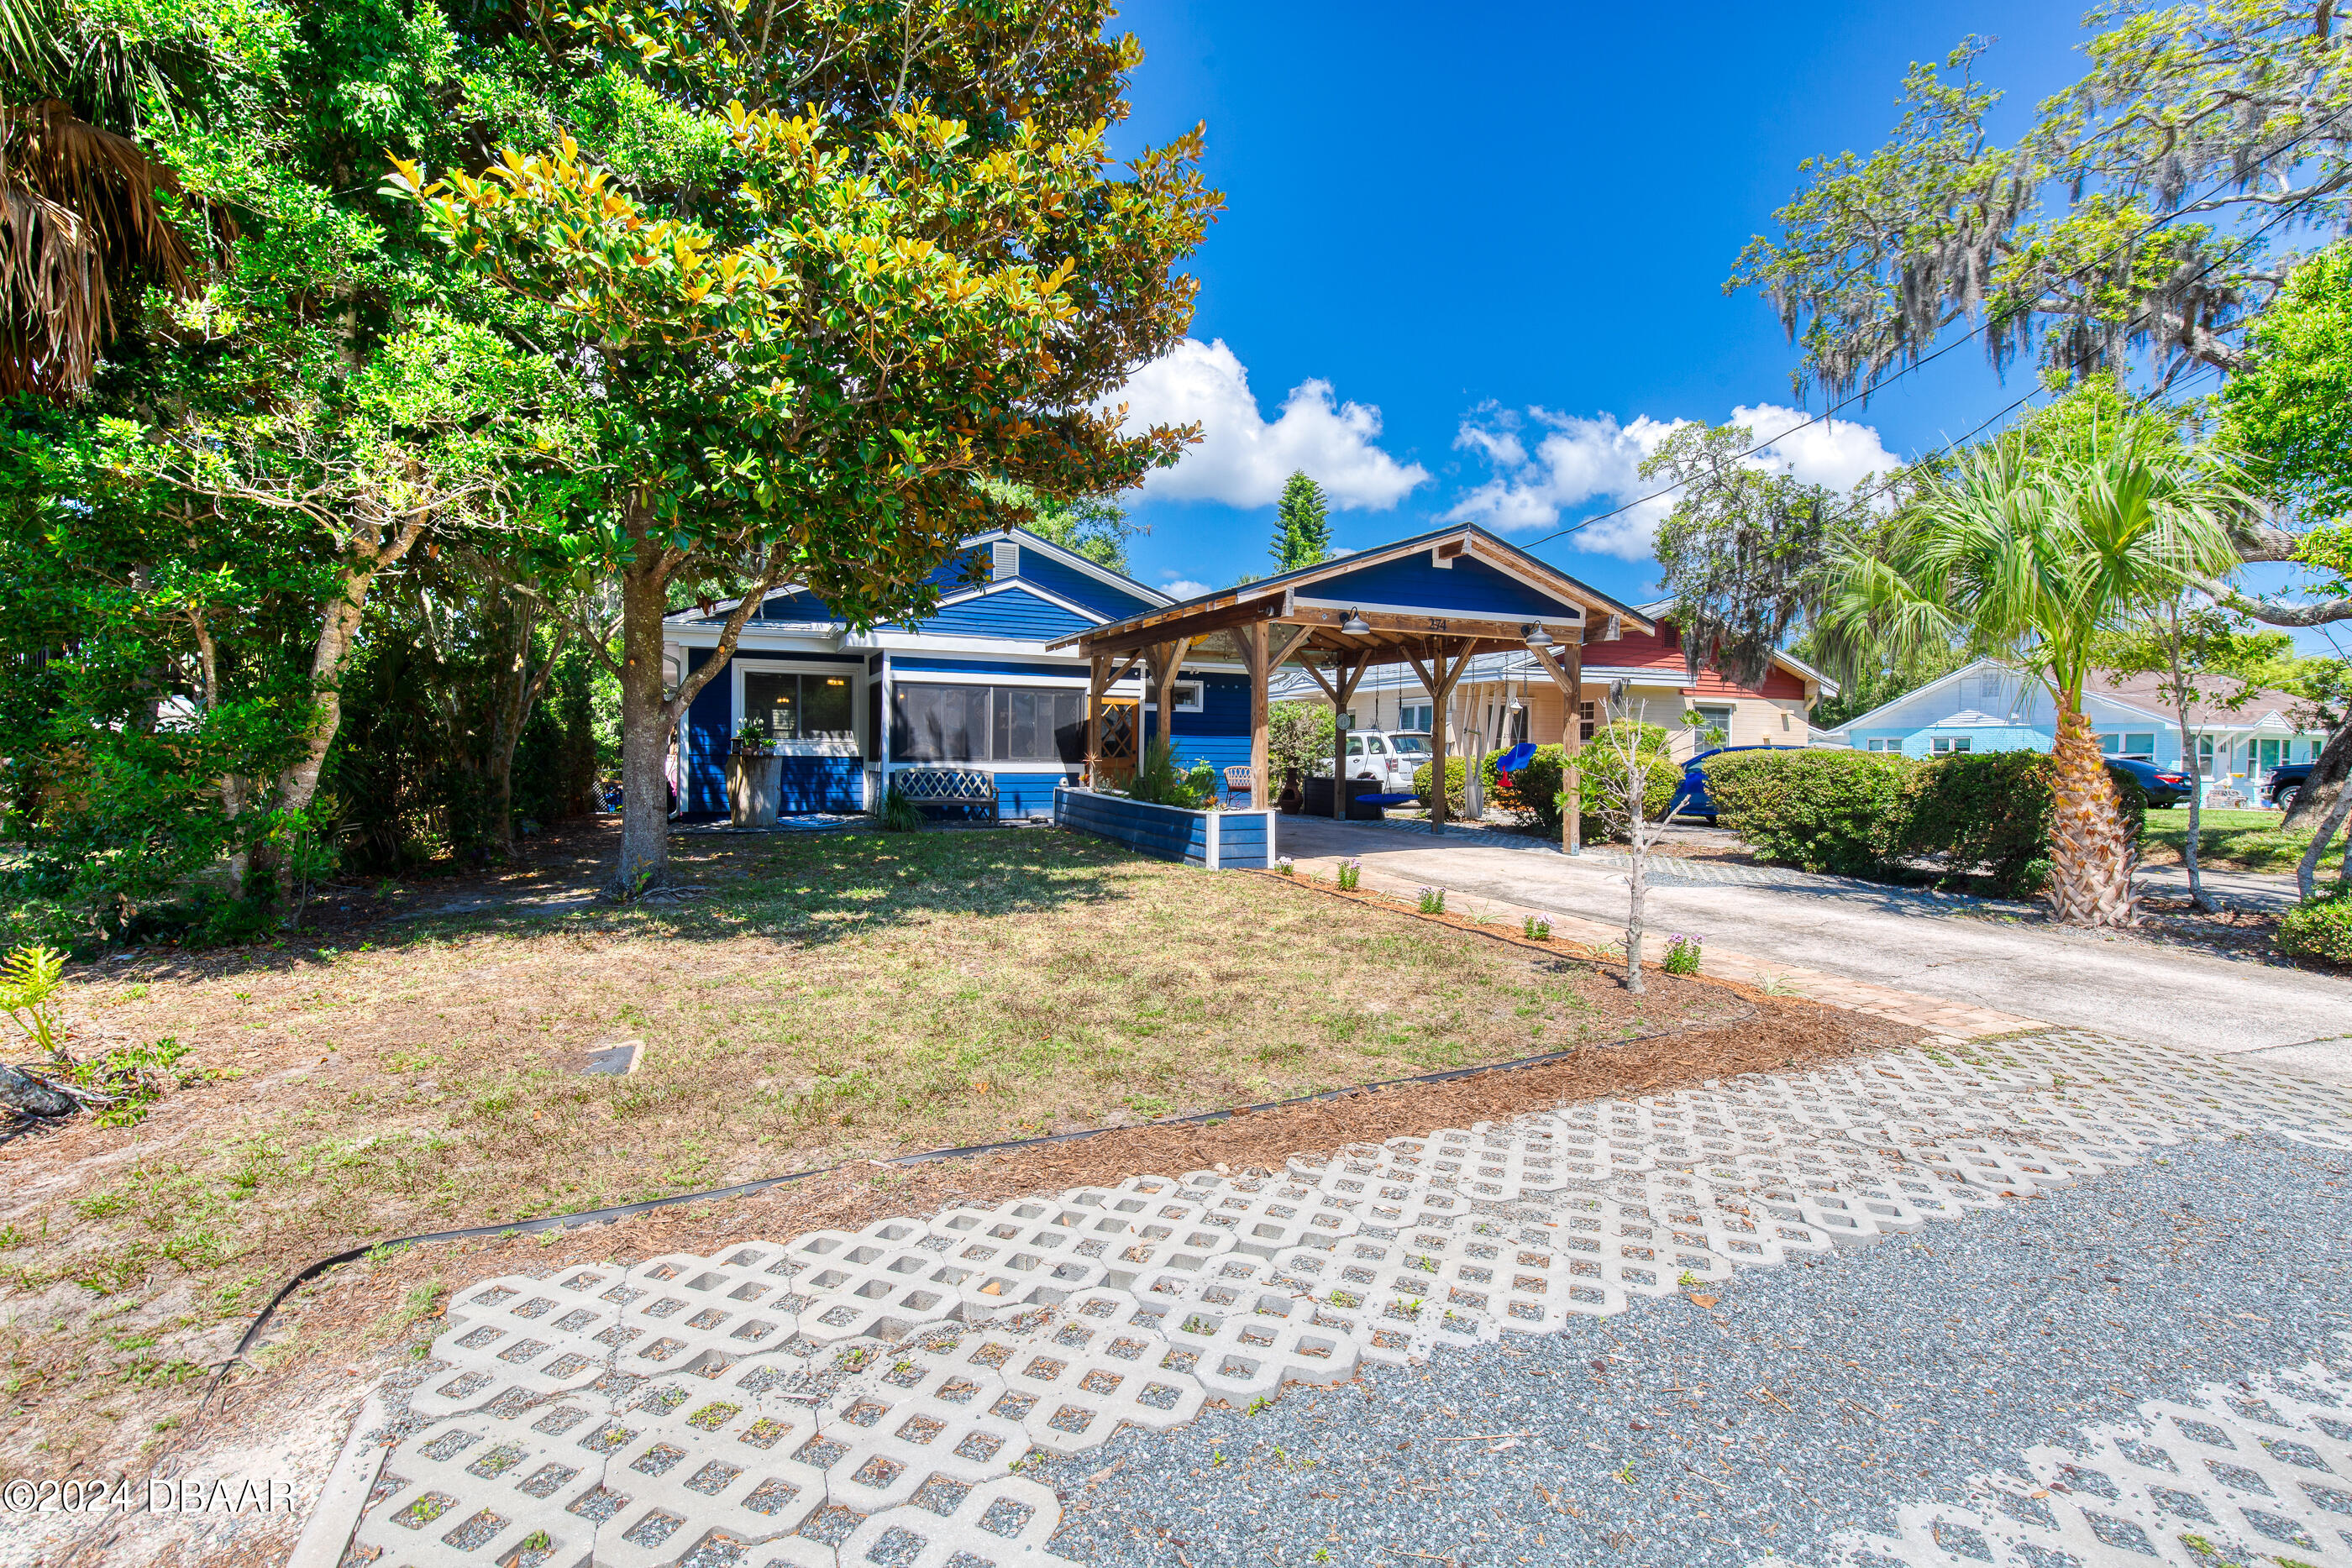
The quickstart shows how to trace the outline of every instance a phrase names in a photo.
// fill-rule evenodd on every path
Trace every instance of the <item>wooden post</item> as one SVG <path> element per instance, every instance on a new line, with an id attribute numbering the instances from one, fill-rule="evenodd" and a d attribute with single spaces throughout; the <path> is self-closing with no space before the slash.
<path id="1" fill-rule="evenodd" d="M 1273 800 L 1270 774 L 1270 684 L 1272 663 L 1268 623 L 1259 621 L 1234 640 L 1244 646 L 1244 660 L 1250 682 L 1251 742 L 1250 755 L 1251 808 L 1255 810 L 1272 810 Z"/>
<path id="2" fill-rule="evenodd" d="M 1310 664 L 1303 666 L 1332 703 L 1334 713 L 1333 797 L 1331 813 L 1335 821 L 1346 820 L 1345 731 L 1339 723 L 1371 662 L 1370 650 L 1351 656 L 1341 654 L 1333 666 L 1332 678 L 1328 680 Z"/>
<path id="3" fill-rule="evenodd" d="M 1427 662 L 1408 653 L 1409 660 L 1433 701 L 1433 795 L 1430 821 L 1433 834 L 1442 834 L 1446 819 L 1447 734 L 1454 688 L 1470 661 L 1466 652 L 1456 652 L 1449 664 L 1442 641 L 1432 637 L 1423 643 Z"/>
<path id="4" fill-rule="evenodd" d="M 1581 749 L 1580 712 L 1581 642 L 1568 645 L 1566 667 L 1549 649 L 1538 648 L 1531 650 L 1562 694 L 1565 715 L 1562 743 L 1562 791 L 1564 798 L 1561 848 L 1566 854 L 1580 854 L 1580 771 L 1577 761 Z"/>
<path id="5" fill-rule="evenodd" d="M 1567 719 L 1563 734 L 1563 791 L 1564 797 L 1562 836 L 1563 852 L 1570 855 L 1580 855 L 1580 755 L 1582 741 L 1580 731 L 1581 632 L 1579 629 L 1578 641 L 1570 644 L 1564 687 Z"/>
<path id="6" fill-rule="evenodd" d="M 1103 698 L 1109 678 L 1110 658 L 1097 653 L 1091 658 L 1087 717 L 1084 779 L 1088 789 L 1098 789 L 1100 785 L 1098 771 L 1101 752 Z"/>

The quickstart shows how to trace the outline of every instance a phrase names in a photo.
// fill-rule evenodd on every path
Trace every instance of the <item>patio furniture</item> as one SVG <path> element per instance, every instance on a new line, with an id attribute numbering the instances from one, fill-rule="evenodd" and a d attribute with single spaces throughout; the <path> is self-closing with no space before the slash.
<path id="1" fill-rule="evenodd" d="M 1249 767 L 1244 764 L 1226 767 L 1223 771 L 1224 789 L 1228 797 L 1238 796 L 1249 796 L 1254 795 Z"/>
<path id="2" fill-rule="evenodd" d="M 942 768 L 913 768 L 890 772 L 888 785 L 934 819 L 959 817 L 969 820 L 993 821 L 997 815 L 997 792 L 993 772 L 979 769 Z"/>

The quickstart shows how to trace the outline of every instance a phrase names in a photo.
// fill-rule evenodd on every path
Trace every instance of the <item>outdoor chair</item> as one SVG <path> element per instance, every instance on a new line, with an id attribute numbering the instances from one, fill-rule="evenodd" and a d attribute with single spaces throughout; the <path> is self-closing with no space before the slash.
<path id="1" fill-rule="evenodd" d="M 1226 767 L 1223 771 L 1224 788 L 1229 799 L 1237 796 L 1252 796 L 1254 804 L 1254 794 L 1249 767 L 1245 764 Z"/>

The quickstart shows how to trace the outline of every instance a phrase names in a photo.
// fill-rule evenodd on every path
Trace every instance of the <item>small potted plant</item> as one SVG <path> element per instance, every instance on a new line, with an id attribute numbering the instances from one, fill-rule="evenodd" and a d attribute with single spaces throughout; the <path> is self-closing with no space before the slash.
<path id="1" fill-rule="evenodd" d="M 732 750 L 738 755 L 753 756 L 772 755 L 772 745 L 768 723 L 765 719 L 754 717 L 742 721 L 733 739 Z"/>

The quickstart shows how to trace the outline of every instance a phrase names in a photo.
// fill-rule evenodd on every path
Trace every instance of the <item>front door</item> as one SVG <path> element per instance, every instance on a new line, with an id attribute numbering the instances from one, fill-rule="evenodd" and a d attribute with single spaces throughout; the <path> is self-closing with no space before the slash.
<path id="1" fill-rule="evenodd" d="M 1095 783 L 1100 786 L 1119 787 L 1132 779 L 1138 768 L 1139 698 L 1103 697 Z"/>

